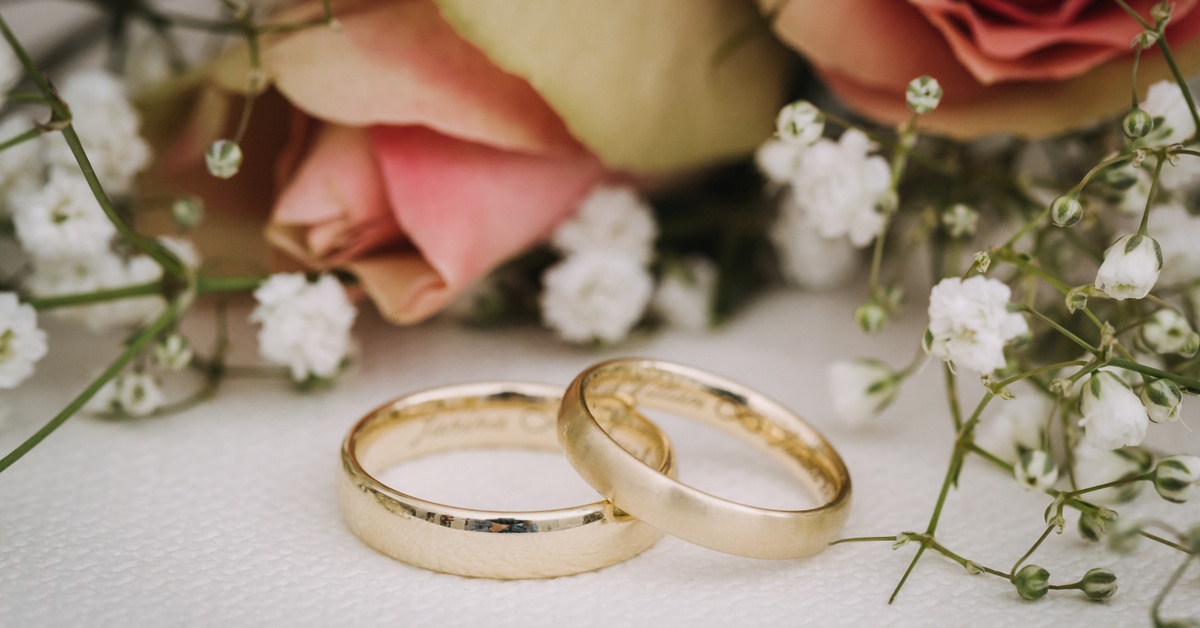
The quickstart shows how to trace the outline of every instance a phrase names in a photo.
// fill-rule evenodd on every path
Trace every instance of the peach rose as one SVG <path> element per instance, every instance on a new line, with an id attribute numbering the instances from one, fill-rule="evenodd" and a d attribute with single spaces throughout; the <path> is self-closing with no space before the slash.
<path id="1" fill-rule="evenodd" d="M 903 93 L 908 80 L 924 74 L 935 76 L 946 91 L 941 106 L 921 123 L 925 129 L 959 138 L 970 138 L 1000 131 L 1030 136 L 1044 136 L 1073 129 L 1128 108 L 1133 39 L 1143 28 L 1111 0 L 837 0 L 784 0 L 774 26 L 780 37 L 810 60 L 830 87 L 847 105 L 881 122 L 896 123 L 908 117 Z M 1200 69 L 1200 0 L 1176 0 L 1172 19 L 1166 32 L 1182 70 L 1190 75 Z M 1143 54 L 1138 77 L 1142 87 L 1169 77 L 1168 68 L 1156 48 Z M 1157 0 L 1129 0 L 1129 4 L 1146 18 Z M 765 8 L 777 5 L 777 1 L 760 2 Z"/>
<path id="2" fill-rule="evenodd" d="M 711 62 L 721 43 L 757 14 L 738 0 L 663 0 L 691 19 L 681 23 L 661 19 L 662 6 L 633 2 L 579 6 L 533 0 L 498 3 L 461 0 L 347 0 L 333 3 L 341 29 L 317 28 L 272 37 L 264 42 L 261 62 L 273 91 L 264 94 L 255 113 L 256 137 L 244 141 L 248 169 L 256 159 L 274 163 L 271 217 L 265 229 L 267 240 L 292 260 L 312 269 L 340 268 L 354 274 L 388 320 L 413 323 L 439 311 L 478 278 L 545 237 L 597 182 L 615 177 L 658 177 L 748 153 L 768 134 L 786 82 L 787 62 L 784 50 L 768 40 L 752 44 L 718 66 Z M 215 62 L 208 92 L 201 98 L 196 117 L 166 158 L 169 168 L 196 162 L 207 143 L 226 133 L 239 110 L 229 102 L 249 85 L 246 50 L 234 48 Z M 245 171 L 228 183 L 204 178 L 203 185 L 228 202 L 257 177 Z M 319 15 L 319 5 L 311 1 L 277 18 L 290 22 Z"/>

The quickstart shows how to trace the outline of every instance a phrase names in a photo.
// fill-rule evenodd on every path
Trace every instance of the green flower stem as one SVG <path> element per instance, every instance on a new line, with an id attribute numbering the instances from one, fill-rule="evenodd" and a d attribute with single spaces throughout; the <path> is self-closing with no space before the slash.
<path id="1" fill-rule="evenodd" d="M 956 384 L 956 374 L 949 364 L 945 363 L 943 366 L 947 399 L 953 424 L 956 432 L 962 429 L 962 411 Z"/>
<path id="2" fill-rule="evenodd" d="M 874 142 L 880 146 L 894 151 L 899 143 L 872 130 L 861 126 L 847 119 L 830 112 L 823 110 L 821 112 L 828 122 L 831 122 L 845 129 L 854 129 L 861 132 Z M 932 171 L 949 178 L 958 176 L 959 172 L 955 169 L 944 164 L 933 160 L 918 152 L 910 152 L 909 157 L 913 161 Z"/>
<path id="3" fill-rule="evenodd" d="M 1187 82 L 1178 67 L 1162 32 L 1145 20 L 1129 5 L 1123 0 L 1114 0 L 1114 2 L 1146 29 L 1160 33 L 1157 44 L 1176 81 L 1183 93 L 1197 129 L 1200 129 L 1200 113 L 1197 112 L 1196 105 L 1187 86 Z"/>
<path id="4" fill-rule="evenodd" d="M 92 292 L 31 299 L 26 302 L 37 310 L 45 310 L 136 297 L 159 295 L 163 294 L 163 285 L 160 280 L 143 284 Z"/>
<path id="5" fill-rule="evenodd" d="M 1140 535 L 1148 539 L 1178 550 L 1186 554 L 1192 555 L 1192 551 L 1187 547 L 1183 545 L 1158 536 L 1144 530 L 1139 530 Z"/>
<path id="6" fill-rule="evenodd" d="M 1041 320 L 1068 338 L 1093 355 L 1100 356 L 1102 351 L 1080 338 L 1072 332 L 1066 329 L 1056 321 L 1035 309 L 1025 305 L 1018 305 L 1019 309 Z"/>
<path id="7" fill-rule="evenodd" d="M 11 147 L 39 137 L 45 133 L 47 129 L 40 126 L 37 126 L 0 143 L 0 152 Z"/>
<path id="8" fill-rule="evenodd" d="M 890 168 L 891 175 L 889 189 L 891 195 L 894 200 L 898 192 L 898 186 L 905 170 L 909 154 L 914 141 L 916 124 L 919 118 L 919 114 L 914 113 L 908 122 L 899 129 L 899 140 L 893 147 Z M 874 243 L 869 279 L 869 289 L 871 298 L 875 298 L 879 291 L 879 277 L 888 229 L 892 218 L 899 210 L 898 206 L 890 206 L 883 214 L 883 221 Z"/>
<path id="9" fill-rule="evenodd" d="M 1008 474 L 1012 474 L 1014 470 L 1014 466 L 1006 462 L 994 454 L 980 447 L 973 442 L 970 442 L 967 447 L 969 451 L 982 457 L 997 466 L 1005 470 Z"/>
<path id="10" fill-rule="evenodd" d="M 1159 379 L 1167 379 L 1175 383 L 1188 393 L 1200 395 L 1200 380 L 1195 379 L 1140 364 L 1134 361 L 1122 358 L 1113 358 L 1108 361 L 1109 365 L 1128 370 L 1133 371 Z"/>
<path id="11" fill-rule="evenodd" d="M 889 604 L 893 602 L 923 554 L 935 532 L 947 498 L 950 488 L 955 484 L 965 456 L 972 442 L 972 437 L 974 428 L 981 418 L 983 411 L 995 395 L 988 390 L 980 401 L 971 415 L 958 431 L 950 462 L 928 525 L 924 534 L 928 539 L 922 541 L 920 547 L 889 599 Z"/>
<path id="12" fill-rule="evenodd" d="M 1151 471 L 1138 475 L 1126 476 L 1116 480 L 1093 486 L 1067 492 L 1063 492 L 1058 495 L 1067 498 L 1073 498 L 1084 494 L 1109 488 L 1123 485 L 1138 481 L 1151 480 L 1155 477 L 1155 471 Z"/>
<path id="13" fill-rule="evenodd" d="M 1071 360 L 1062 362 L 1046 365 L 1024 372 L 1001 381 L 995 386 L 999 389 L 1002 389 L 1013 383 L 1039 374 L 1073 366 L 1086 366 L 1090 361 L 1078 360 Z"/>
<path id="14" fill-rule="evenodd" d="M 1114 0 L 1114 2 L 1120 6 L 1127 13 L 1141 25 L 1144 29 L 1154 31 L 1156 30 L 1154 26 L 1147 21 L 1123 0 Z"/>
<path id="15" fill-rule="evenodd" d="M 970 560 L 952 551 L 941 544 L 931 535 L 919 534 L 913 534 L 913 537 L 921 539 L 930 548 L 953 560 L 966 569 L 970 570 L 974 567 L 979 569 L 983 572 L 1009 580 L 1011 580 L 1010 575 L 998 570 L 991 568 Z"/>
<path id="16" fill-rule="evenodd" d="M 1147 196 L 1146 205 L 1143 212 L 1137 234 L 1143 236 L 1147 234 L 1148 221 L 1153 202 L 1158 190 L 1160 177 L 1163 165 L 1167 158 L 1165 150 L 1161 150 L 1156 153 L 1158 158 L 1157 158 L 1154 171 L 1151 182 L 1151 186 Z"/>
<path id="17" fill-rule="evenodd" d="M 875 537 L 852 537 L 836 540 L 830 543 L 831 546 L 846 543 L 869 542 L 889 542 L 893 543 L 897 541 L 897 536 L 877 536 Z"/>
<path id="18" fill-rule="evenodd" d="M 81 409 L 105 384 L 119 373 L 124 367 L 144 350 L 161 333 L 175 324 L 183 308 L 182 301 L 175 301 L 149 326 L 144 329 L 133 338 L 122 353 L 92 382 L 61 411 L 40 429 L 0 461 L 0 473 L 9 468 Z"/>
<path id="19" fill-rule="evenodd" d="M 1137 79 L 1138 70 L 1143 49 L 1140 45 L 1135 47 L 1132 64 L 1131 75 L 1131 110 L 1138 108 Z"/>
<path id="20" fill-rule="evenodd" d="M 1156 598 L 1150 609 L 1155 625 L 1160 625 L 1163 623 L 1160 615 L 1160 611 L 1162 604 L 1171 590 L 1173 589 L 1186 571 L 1195 557 L 1189 555 L 1176 569 L 1162 590 Z"/>
<path id="21" fill-rule="evenodd" d="M 0 32 L 38 88 L 48 99 L 52 117 L 44 127 L 61 131 L 82 173 L 97 201 L 109 219 L 120 233 L 135 246 L 149 255 L 163 268 L 164 275 L 176 281 L 184 280 L 186 275 L 183 264 L 174 253 L 135 232 L 119 213 L 105 192 L 83 148 L 80 140 L 71 122 L 71 115 L 68 107 L 34 63 L 10 29 L 6 21 L 0 16 Z"/>
<path id="22" fill-rule="evenodd" d="M 1009 574 L 1010 579 L 1015 578 L 1016 573 L 1022 564 L 1036 551 L 1049 535 L 1051 531 L 1055 530 L 1059 526 L 1055 523 L 1051 523 L 1045 530 L 1039 538 L 1027 552 L 1019 558 L 1013 566 Z"/>
<path id="23" fill-rule="evenodd" d="M 171 27 L 202 31 L 219 34 L 236 34 L 245 35 L 248 31 L 263 34 L 285 33 L 314 27 L 331 25 L 334 20 L 329 0 L 322 0 L 323 17 L 300 22 L 257 25 L 246 19 L 216 20 L 161 10 L 140 2 L 132 9 L 144 20 L 159 27 Z"/>
<path id="24" fill-rule="evenodd" d="M 255 290 L 265 281 L 267 277 L 255 276 L 233 277 L 202 277 L 197 278 L 196 290 L 199 295 L 235 292 L 246 292 Z"/>

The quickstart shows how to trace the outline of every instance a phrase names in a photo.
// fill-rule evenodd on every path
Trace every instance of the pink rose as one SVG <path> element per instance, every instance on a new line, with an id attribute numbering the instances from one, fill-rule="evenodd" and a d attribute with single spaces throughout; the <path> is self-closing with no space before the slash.
<path id="1" fill-rule="evenodd" d="M 713 69 L 709 56 L 727 31 L 739 28 L 731 16 L 754 17 L 753 9 L 732 0 L 670 0 L 702 20 L 693 34 L 686 25 L 661 22 L 626 41 L 611 40 L 608 53 L 579 35 L 646 24 L 644 5 L 631 4 L 620 12 L 597 5 L 583 9 L 512 1 L 503 11 L 484 3 L 468 13 L 460 0 L 347 0 L 333 5 L 342 30 L 315 28 L 268 39 L 262 49 L 262 65 L 273 87 L 287 102 L 265 94 L 255 116 L 261 137 L 283 122 L 272 149 L 247 139 L 246 160 L 275 159 L 273 209 L 265 231 L 269 242 L 293 260 L 311 268 L 341 268 L 353 273 L 387 319 L 401 323 L 417 322 L 439 311 L 473 282 L 505 260 L 545 238 L 597 182 L 616 177 L 655 177 L 747 153 L 768 133 L 786 81 L 786 55 L 771 42 L 754 44 L 726 68 Z M 194 162 L 206 143 L 226 132 L 238 108 L 213 105 L 246 88 L 248 71 L 245 50 L 234 49 L 217 60 L 213 72 L 216 88 L 168 159 Z M 320 14 L 312 1 L 277 19 L 291 22 Z M 236 189 L 245 172 L 225 184 L 205 179 L 204 185 Z M 651 61 L 642 56 L 662 45 L 672 54 Z M 672 89 L 664 80 L 676 72 L 688 83 Z M 554 19 L 557 30 L 531 19 Z M 607 26 L 588 13 L 608 15 Z"/>
<path id="2" fill-rule="evenodd" d="M 922 122 L 925 129 L 965 139 L 1000 131 L 1040 137 L 1068 130 L 1128 108 L 1132 51 L 1131 40 L 1144 29 L 1112 0 L 837 0 L 785 0 L 775 26 L 781 38 L 806 56 L 834 91 L 847 105 L 879 121 L 894 123 L 909 117 L 903 90 L 910 79 L 926 74 L 936 77 L 946 91 L 940 107 Z M 1197 0 L 1177 0 L 1166 35 L 1185 74 L 1200 70 L 1200 12 Z M 1141 86 L 1169 77 L 1168 68 L 1156 48 L 1143 54 L 1138 76 Z M 1146 18 L 1157 0 L 1129 0 L 1129 4 Z"/>

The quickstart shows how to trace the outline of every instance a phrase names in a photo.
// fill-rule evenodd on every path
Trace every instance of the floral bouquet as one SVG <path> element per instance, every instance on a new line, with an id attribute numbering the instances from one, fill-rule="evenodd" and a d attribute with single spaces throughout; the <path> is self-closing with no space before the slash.
<path id="1" fill-rule="evenodd" d="M 1200 521 L 1143 519 L 1129 501 L 1148 487 L 1168 502 L 1187 502 L 1200 485 L 1200 447 L 1195 437 L 1163 452 L 1142 445 L 1155 424 L 1180 421 L 1183 397 L 1200 393 L 1199 110 L 1187 80 L 1200 70 L 1200 6 L 1192 0 L 949 1 L 679 0 L 605 3 L 458 0 L 241 2 L 170 9 L 148 1 L 96 3 L 111 35 L 101 56 L 109 69 L 65 70 L 75 34 L 39 56 L 1 16 L 0 79 L 8 92 L 0 139 L 0 388 L 19 388 L 51 346 L 38 318 L 62 316 L 121 343 L 116 359 L 17 449 L 0 459 L 1 473 L 77 413 L 122 417 L 164 414 L 209 398 L 227 378 L 266 373 L 308 388 L 332 385 L 354 359 L 351 331 L 361 302 L 399 326 L 446 315 L 474 325 L 541 324 L 567 342 L 606 347 L 666 325 L 701 331 L 720 325 L 764 289 L 818 290 L 860 278 L 864 297 L 852 316 L 865 334 L 885 333 L 891 317 L 927 306 L 928 324 L 908 365 L 869 359 L 839 361 L 828 367 L 831 398 L 841 419 L 868 429 L 912 376 L 940 360 L 954 445 L 939 496 L 924 529 L 838 540 L 916 547 L 893 600 L 921 558 L 938 554 L 1030 601 L 1067 588 L 1099 601 L 1116 594 L 1117 576 L 1103 567 L 1064 579 L 1033 562 L 1038 548 L 1075 517 L 1080 536 L 1126 552 L 1140 538 L 1172 549 L 1180 559 L 1149 613 L 1156 625 L 1191 625 L 1165 617 L 1161 604 L 1200 554 Z M 976 458 L 1047 498 L 1044 533 L 1010 566 L 990 567 L 937 540 L 939 518 L 968 458 Z M 239 293 L 253 293 L 261 364 L 230 364 L 226 301 Z M 207 351 L 193 346 L 179 324 L 197 306 L 215 312 L 218 338 Z"/>

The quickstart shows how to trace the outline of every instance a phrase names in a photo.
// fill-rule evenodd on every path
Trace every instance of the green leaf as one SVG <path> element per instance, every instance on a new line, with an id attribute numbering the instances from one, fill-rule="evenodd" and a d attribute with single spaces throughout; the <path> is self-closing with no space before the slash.
<path id="1" fill-rule="evenodd" d="M 527 80 L 561 116 L 574 135 L 611 167 L 646 172 L 659 172 L 708 164 L 751 153 L 772 132 L 774 119 L 784 99 L 791 64 L 789 52 L 773 39 L 752 3 L 739 0 L 505 0 L 436 0 L 447 22 L 503 69 Z M 756 36 L 744 36 L 759 23 Z"/>

